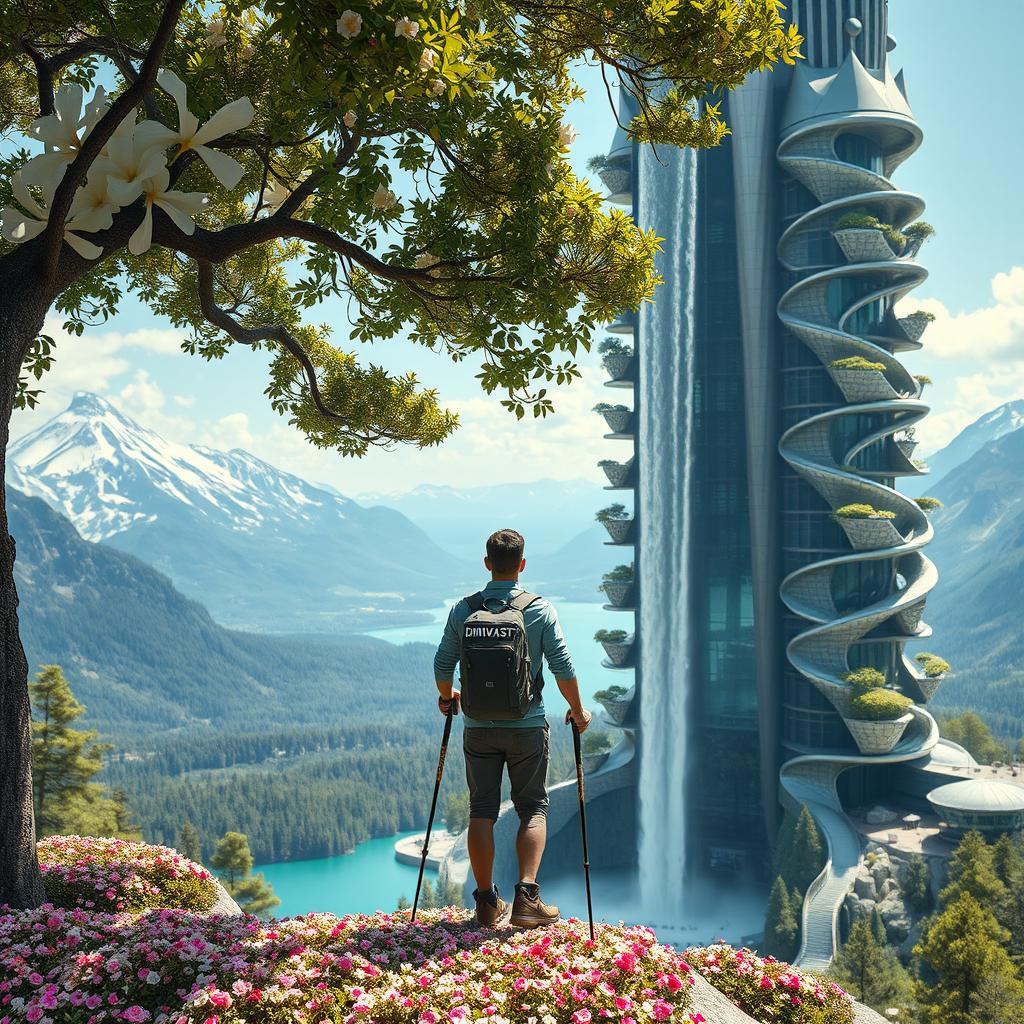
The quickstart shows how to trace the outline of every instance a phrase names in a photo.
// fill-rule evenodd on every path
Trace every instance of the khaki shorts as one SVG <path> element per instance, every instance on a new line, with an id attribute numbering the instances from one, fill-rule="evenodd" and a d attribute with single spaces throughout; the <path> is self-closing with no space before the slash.
<path id="1" fill-rule="evenodd" d="M 548 805 L 546 779 L 549 757 L 549 731 L 546 725 L 535 728 L 511 728 L 489 727 L 464 729 L 464 750 L 467 780 L 470 794 L 470 817 L 496 820 L 499 814 L 503 768 L 507 765 L 513 803 L 521 822 L 527 824 L 536 817 L 546 817 Z"/>

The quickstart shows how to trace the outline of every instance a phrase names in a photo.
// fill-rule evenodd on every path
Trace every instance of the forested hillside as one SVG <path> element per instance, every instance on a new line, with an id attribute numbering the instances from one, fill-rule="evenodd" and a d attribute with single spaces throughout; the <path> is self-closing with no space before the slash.
<path id="1" fill-rule="evenodd" d="M 343 716 L 352 721 L 395 720 L 420 705 L 432 685 L 430 648 L 426 645 L 396 646 L 367 637 L 275 637 L 228 630 L 215 623 L 203 606 L 181 595 L 166 577 L 132 556 L 82 539 L 68 521 L 41 501 L 8 488 L 10 529 L 17 542 L 17 566 L 22 634 L 31 668 L 50 662 L 63 665 L 76 694 L 88 708 L 87 720 L 109 735 L 137 735 L 172 729 L 256 730 L 284 724 L 332 722 Z"/>

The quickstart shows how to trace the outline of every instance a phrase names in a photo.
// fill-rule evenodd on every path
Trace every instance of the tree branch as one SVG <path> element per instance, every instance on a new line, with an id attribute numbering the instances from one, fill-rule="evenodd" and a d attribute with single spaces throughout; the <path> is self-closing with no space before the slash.
<path id="1" fill-rule="evenodd" d="M 32 60 L 36 70 L 37 88 L 39 98 L 40 116 L 48 116 L 54 112 L 54 95 L 53 72 L 48 61 L 42 52 L 31 42 L 27 39 L 21 39 L 21 46 L 23 50 Z"/>
<path id="2" fill-rule="evenodd" d="M 55 278 L 63 240 L 64 224 L 78 185 L 85 177 L 90 167 L 118 126 L 135 108 L 155 82 L 162 58 L 173 36 L 185 0 L 167 0 L 158 26 L 137 77 L 113 103 L 88 135 L 75 158 L 69 166 L 55 192 L 50 205 L 48 226 L 43 235 L 45 259 L 44 270 L 45 280 L 52 284 Z"/>
<path id="3" fill-rule="evenodd" d="M 197 280 L 201 311 L 208 322 L 226 333 L 236 341 L 252 347 L 263 341 L 271 341 L 285 348 L 299 363 L 302 368 L 313 403 L 319 412 L 326 417 L 343 422 L 347 419 L 326 405 L 321 392 L 314 365 L 299 340 L 282 324 L 271 325 L 255 328 L 246 327 L 227 311 L 217 304 L 214 292 L 214 273 L 213 264 L 205 260 L 197 260 Z"/>

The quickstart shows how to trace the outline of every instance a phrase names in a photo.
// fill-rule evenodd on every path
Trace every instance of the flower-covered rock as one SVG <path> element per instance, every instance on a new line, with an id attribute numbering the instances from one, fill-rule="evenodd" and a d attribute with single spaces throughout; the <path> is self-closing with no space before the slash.
<path id="1" fill-rule="evenodd" d="M 169 848 L 117 839 L 72 836 L 50 836 L 38 843 L 38 853 L 46 894 L 53 904 L 63 907 L 115 912 L 136 912 L 151 908 L 180 908 L 201 912 L 213 907 L 218 895 L 218 887 L 209 871 Z"/>

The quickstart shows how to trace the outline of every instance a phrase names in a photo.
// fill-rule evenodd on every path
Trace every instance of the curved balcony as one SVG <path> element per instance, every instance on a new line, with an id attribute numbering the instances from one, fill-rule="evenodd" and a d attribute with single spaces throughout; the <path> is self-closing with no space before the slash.
<path id="1" fill-rule="evenodd" d="M 624 519 L 610 520 L 601 521 L 611 539 L 607 544 L 611 546 L 634 546 L 635 519 Z"/>
<path id="2" fill-rule="evenodd" d="M 787 803 L 808 805 L 829 843 L 829 862 L 805 899 L 800 965 L 819 968 L 828 964 L 837 946 L 837 917 L 860 862 L 861 839 L 844 814 L 835 785 L 840 774 L 853 766 L 914 760 L 927 754 L 939 740 L 932 716 L 916 705 L 893 720 L 867 721 L 854 717 L 849 675 L 851 647 L 867 644 L 897 645 L 901 670 L 891 683 L 922 704 L 932 694 L 902 652 L 906 641 L 931 633 L 922 616 L 927 595 L 938 579 L 934 564 L 920 550 L 933 538 L 932 524 L 916 504 L 884 481 L 920 471 L 895 439 L 927 414 L 918 383 L 894 354 L 916 342 L 893 315 L 893 306 L 928 275 L 914 260 L 916 249 L 895 253 L 881 230 L 837 228 L 842 215 L 860 209 L 900 228 L 920 216 L 924 205 L 918 197 L 896 190 L 888 176 L 921 142 L 921 133 L 891 75 L 868 72 L 851 52 L 837 73 L 808 68 L 797 74 L 786 115 L 792 128 L 778 145 L 777 162 L 815 197 L 818 204 L 794 221 L 779 240 L 778 255 L 786 269 L 809 273 L 783 293 L 776 310 L 784 326 L 815 355 L 843 395 L 843 405 L 808 416 L 787 429 L 778 443 L 783 460 L 835 511 L 846 505 L 861 504 L 893 516 L 836 517 L 849 542 L 850 551 L 814 561 L 786 575 L 779 588 L 782 601 L 805 625 L 787 644 L 787 660 L 840 714 L 857 750 L 803 751 L 785 763 L 779 776 Z M 869 138 L 877 161 L 871 168 L 843 159 L 839 138 L 847 132 Z M 882 445 L 884 468 L 858 468 L 857 457 Z M 814 265 L 800 256 L 832 252 L 835 265 Z M 847 580 L 873 580 L 851 599 Z M 837 245 L 821 245 L 822 232 L 829 232 Z M 843 108 L 850 101 L 865 102 L 865 110 Z"/>
<path id="3" fill-rule="evenodd" d="M 634 459 L 632 458 L 623 464 L 612 460 L 604 460 L 599 464 L 609 481 L 609 485 L 606 490 L 634 490 L 636 477 Z"/>

